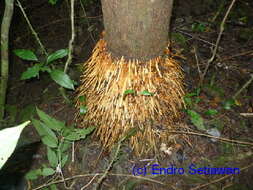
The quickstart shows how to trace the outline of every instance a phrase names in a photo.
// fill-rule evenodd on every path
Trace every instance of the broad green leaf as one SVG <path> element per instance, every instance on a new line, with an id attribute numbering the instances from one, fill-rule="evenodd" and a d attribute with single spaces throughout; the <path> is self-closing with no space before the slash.
<path id="1" fill-rule="evenodd" d="M 43 123 L 38 120 L 34 119 L 32 119 L 32 122 L 37 131 L 41 137 L 42 139 L 43 144 L 44 144 L 52 148 L 56 148 L 58 145 L 58 140 L 53 131 L 49 128 Z"/>
<path id="2" fill-rule="evenodd" d="M 80 108 L 80 114 L 82 115 L 86 114 L 88 110 L 87 106 L 81 105 Z"/>
<path id="3" fill-rule="evenodd" d="M 124 94 L 125 95 L 131 94 L 135 94 L 135 91 L 131 89 L 129 89 L 125 91 Z"/>
<path id="4" fill-rule="evenodd" d="M 69 77 L 67 74 L 60 70 L 52 70 L 50 73 L 51 78 L 57 83 L 63 87 L 65 88 L 74 90 L 74 86 L 73 82 Z"/>
<path id="5" fill-rule="evenodd" d="M 65 137 L 65 139 L 72 141 L 80 140 L 81 139 L 85 139 L 87 135 L 91 133 L 95 128 L 96 127 L 88 127 L 90 128 L 82 129 L 76 129 L 70 133 L 70 134 Z"/>
<path id="6" fill-rule="evenodd" d="M 39 72 L 41 68 L 41 64 L 35 64 L 34 66 L 30 67 L 24 72 L 23 72 L 21 76 L 21 80 L 25 80 L 35 77 L 39 75 Z"/>
<path id="7" fill-rule="evenodd" d="M 7 128 L 0 131 L 0 140 L 1 138 L 0 145 L 0 169 L 2 168 L 5 163 L 11 155 L 15 149 L 16 146 L 19 138 L 22 131 L 30 122 L 31 121 L 27 121 L 17 126 L 11 128 Z"/>
<path id="8" fill-rule="evenodd" d="M 52 167 L 57 167 L 58 163 L 58 158 L 56 152 L 52 149 L 48 147 L 47 148 L 47 157 L 49 162 Z"/>
<path id="9" fill-rule="evenodd" d="M 152 93 L 146 90 L 145 90 L 141 92 L 141 95 L 148 96 L 153 96 L 155 94 L 153 93 Z"/>
<path id="10" fill-rule="evenodd" d="M 68 55 L 68 50 L 66 49 L 61 49 L 59 50 L 58 50 L 48 56 L 47 61 L 47 63 L 49 63 L 61 58 L 62 58 Z"/>
<path id="11" fill-rule="evenodd" d="M 51 117 L 44 112 L 38 108 L 36 107 L 37 112 L 41 120 L 44 122 L 46 126 L 54 130 L 59 131 L 63 128 L 65 127 L 65 126 L 64 122 L 59 121 L 55 119 L 52 117 Z"/>
<path id="12" fill-rule="evenodd" d="M 192 123 L 196 126 L 198 130 L 206 130 L 205 128 L 203 119 L 199 114 L 192 110 L 187 110 L 187 113 L 190 117 Z"/>
<path id="13" fill-rule="evenodd" d="M 33 61 L 38 61 L 38 59 L 34 53 L 30 50 L 22 49 L 18 49 L 14 50 L 15 55 L 16 55 L 22 59 L 24 60 Z"/>
<path id="14" fill-rule="evenodd" d="M 51 168 L 43 168 L 42 171 L 42 176 L 49 176 L 54 174 L 55 172 L 55 170 Z"/>
<path id="15" fill-rule="evenodd" d="M 215 109 L 210 109 L 204 113 L 207 115 L 214 115 L 218 113 L 219 112 Z"/>

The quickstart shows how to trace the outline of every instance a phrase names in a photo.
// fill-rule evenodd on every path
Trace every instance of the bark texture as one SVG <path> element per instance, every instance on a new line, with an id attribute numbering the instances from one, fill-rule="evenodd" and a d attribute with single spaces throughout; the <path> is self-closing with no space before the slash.
<path id="1" fill-rule="evenodd" d="M 105 38 L 109 52 L 111 53 L 113 57 L 120 57 L 124 56 L 126 60 L 127 59 L 149 60 L 163 54 L 163 52 L 168 43 L 168 34 L 173 2 L 173 0 L 102 0 L 102 7 L 104 19 L 105 34 Z"/>

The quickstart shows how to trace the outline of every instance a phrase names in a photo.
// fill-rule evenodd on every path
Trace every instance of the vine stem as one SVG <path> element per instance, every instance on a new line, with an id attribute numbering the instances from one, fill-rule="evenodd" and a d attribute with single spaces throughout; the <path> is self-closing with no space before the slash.
<path id="1" fill-rule="evenodd" d="M 32 33 L 35 37 L 35 38 L 41 49 L 46 56 L 47 58 L 48 54 L 45 48 L 39 38 L 38 35 L 31 24 L 21 4 L 19 0 L 17 0 L 17 4 L 21 11 L 29 27 L 32 32 Z"/>
<path id="2" fill-rule="evenodd" d="M 9 48 L 9 31 L 12 18 L 13 14 L 14 0 L 5 0 L 5 9 L 3 18 L 1 26 L 1 75 L 0 94 L 0 120 L 3 120 L 5 111 L 5 107 L 7 88 L 8 84 L 9 66 L 9 52 L 8 54 Z"/>

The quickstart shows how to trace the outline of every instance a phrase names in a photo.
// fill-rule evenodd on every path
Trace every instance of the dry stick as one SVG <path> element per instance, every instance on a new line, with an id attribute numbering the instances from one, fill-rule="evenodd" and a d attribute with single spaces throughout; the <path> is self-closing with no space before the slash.
<path id="1" fill-rule="evenodd" d="M 192 190 L 197 190 L 212 184 L 216 183 L 232 176 L 234 174 L 231 174 L 224 176 L 208 183 L 203 184 L 195 188 L 190 189 Z M 253 166 L 253 164 L 251 164 L 245 167 L 240 170 L 241 171 L 245 170 Z"/>
<path id="2" fill-rule="evenodd" d="M 20 2 L 18 1 L 20 0 L 17 0 L 18 6 L 20 9 L 29 27 L 32 32 L 32 33 L 35 37 L 35 38 L 44 54 L 47 56 L 48 56 L 48 54 L 46 50 L 40 40 L 37 33 L 35 31 L 28 18 Z"/>
<path id="3" fill-rule="evenodd" d="M 249 75 L 252 77 L 242 86 L 242 88 L 237 91 L 233 97 L 233 99 L 236 99 L 239 94 L 246 88 L 248 87 L 253 80 L 253 74 Z"/>
<path id="4" fill-rule="evenodd" d="M 168 186 L 168 185 L 160 181 L 156 180 L 146 177 L 140 176 L 136 176 L 128 174 L 121 174 L 109 173 L 106 175 L 112 176 L 129 177 L 143 180 L 151 182 L 162 185 L 167 186 Z M 101 176 L 105 174 L 103 173 L 96 173 L 94 174 L 88 174 L 78 175 L 67 178 L 65 178 L 65 181 L 74 180 L 72 179 L 81 178 L 95 176 Z M 60 183 L 64 182 L 63 180 L 59 180 L 57 181 L 51 182 L 40 186 L 33 189 L 31 190 L 37 190 L 47 187 L 51 185 Z"/>
<path id="5" fill-rule="evenodd" d="M 1 27 L 1 68 L 0 95 L 0 120 L 3 120 L 4 116 L 5 108 L 6 95 L 8 83 L 9 63 L 9 56 L 8 52 L 9 48 L 9 31 L 12 18 L 13 14 L 13 8 L 14 0 L 6 0 L 5 3 L 5 9 Z"/>
<path id="6" fill-rule="evenodd" d="M 194 50 L 195 56 L 197 67 L 199 74 L 200 80 L 201 78 L 202 73 L 200 69 L 198 56 L 197 53 L 197 47 L 194 46 Z"/>
<path id="7" fill-rule="evenodd" d="M 95 184 L 93 189 L 95 190 L 99 189 L 99 187 L 104 179 L 105 179 L 108 174 L 110 170 L 113 166 L 114 162 L 116 161 L 121 147 L 123 140 L 120 140 L 117 145 L 116 150 L 114 154 L 114 155 L 113 159 L 112 159 L 104 173 L 98 180 L 96 184 Z"/>
<path id="8" fill-rule="evenodd" d="M 200 84 L 201 83 L 202 83 L 209 67 L 210 65 L 213 61 L 216 56 L 216 54 L 218 49 L 219 43 L 221 39 L 222 33 L 223 35 L 224 27 L 225 23 L 230 12 L 236 0 L 232 0 L 232 1 L 224 17 L 220 26 L 220 31 L 218 37 L 216 41 L 215 47 L 211 58 L 208 60 L 207 65 L 205 69 L 201 78 Z"/>
<path id="9" fill-rule="evenodd" d="M 192 132 L 176 131 L 167 131 L 170 133 L 183 134 L 194 135 L 207 137 L 217 139 L 219 140 L 228 142 L 233 143 L 241 144 L 246 145 L 253 146 L 253 143 L 249 142 L 247 142 L 236 140 L 226 138 L 213 136 L 211 135 L 200 133 Z"/>

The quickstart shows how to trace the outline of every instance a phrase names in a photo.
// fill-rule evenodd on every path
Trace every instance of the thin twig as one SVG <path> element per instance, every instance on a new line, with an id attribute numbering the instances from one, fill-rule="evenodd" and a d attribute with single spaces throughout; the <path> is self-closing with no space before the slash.
<path id="1" fill-rule="evenodd" d="M 198 71 L 200 79 L 201 79 L 201 77 L 202 73 L 200 69 L 198 56 L 197 51 L 197 49 L 194 45 L 193 49 L 194 47 L 194 52 L 197 66 Z"/>
<path id="2" fill-rule="evenodd" d="M 83 2 L 84 1 L 80 0 L 81 7 L 83 11 L 85 17 L 87 17 L 87 15 L 84 7 Z M 89 33 L 91 37 L 92 41 L 93 39 L 94 45 L 96 43 L 94 38 L 92 34 L 93 33 L 89 31 Z M 90 28 L 90 24 L 87 18 L 86 21 L 88 26 L 88 30 Z"/>
<path id="3" fill-rule="evenodd" d="M 230 56 L 230 57 L 221 58 L 219 61 L 221 62 L 226 61 L 232 59 L 236 57 L 243 56 L 249 54 L 253 54 L 253 50 L 249 50 L 249 51 L 244 52 Z"/>
<path id="4" fill-rule="evenodd" d="M 3 120 L 5 111 L 6 94 L 7 90 L 9 73 L 9 52 L 8 54 L 9 48 L 9 31 L 12 18 L 13 14 L 13 8 L 14 0 L 6 0 L 5 3 L 5 7 L 4 14 L 1 26 L 1 67 L 0 96 L 0 120 Z"/>
<path id="5" fill-rule="evenodd" d="M 249 75 L 252 77 L 243 85 L 241 89 L 240 89 L 234 94 L 233 99 L 236 99 L 239 94 L 246 88 L 248 87 L 253 80 L 253 74 Z"/>
<path id="6" fill-rule="evenodd" d="M 48 54 L 45 48 L 41 42 L 38 36 L 38 35 L 31 24 L 21 4 L 19 1 L 20 0 L 17 0 L 18 6 L 20 9 L 29 27 L 32 32 L 32 33 L 35 37 L 35 38 L 41 49 L 46 56 L 48 56 Z"/>
<path id="7" fill-rule="evenodd" d="M 247 142 L 236 140 L 226 138 L 213 136 L 211 135 L 200 133 L 192 132 L 176 131 L 168 131 L 169 133 L 184 134 L 193 135 L 202 136 L 210 138 L 218 139 L 219 140 L 228 142 L 233 143 L 241 144 L 246 145 L 253 146 L 253 143 L 249 142 Z"/>
<path id="8" fill-rule="evenodd" d="M 93 180 L 94 182 L 94 179 L 99 175 L 95 174 L 97 175 L 94 175 L 90 181 L 84 186 L 80 189 L 83 190 L 89 186 L 92 182 Z"/>
<path id="9" fill-rule="evenodd" d="M 202 189 L 202 188 L 218 182 L 223 180 L 232 176 L 234 174 L 230 174 L 225 176 L 224 176 L 215 180 L 201 185 L 191 189 L 191 190 L 195 190 Z M 239 170 L 241 171 L 245 170 L 253 166 L 253 164 L 251 164 L 247 166 Z"/>
<path id="10" fill-rule="evenodd" d="M 222 35 L 224 30 L 224 26 L 228 16 L 236 0 L 232 0 L 232 1 L 222 21 L 220 27 L 220 31 L 217 39 L 216 42 L 214 50 L 210 59 L 208 60 L 207 65 L 205 69 L 201 78 L 201 83 L 202 83 L 207 72 L 210 65 L 213 61 L 215 59 L 218 48 L 221 38 Z"/>
<path id="11" fill-rule="evenodd" d="M 215 44 L 210 42 L 198 37 L 194 36 L 191 34 L 181 30 L 177 29 L 175 29 L 175 31 L 185 35 L 189 36 L 193 39 L 200 41 L 212 46 L 215 46 Z"/>

